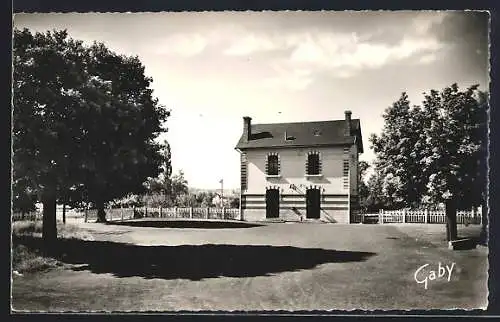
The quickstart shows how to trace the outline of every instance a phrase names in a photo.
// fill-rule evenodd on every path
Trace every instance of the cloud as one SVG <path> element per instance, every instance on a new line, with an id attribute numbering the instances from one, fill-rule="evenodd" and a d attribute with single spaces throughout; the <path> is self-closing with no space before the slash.
<path id="1" fill-rule="evenodd" d="M 320 75 L 327 75 L 334 78 L 350 78 L 367 69 L 378 69 L 387 65 L 412 58 L 420 58 L 413 61 L 418 64 L 429 64 L 437 59 L 436 54 L 444 45 L 431 35 L 413 35 L 403 36 L 400 41 L 393 44 L 387 44 L 380 41 L 375 42 L 364 39 L 356 33 L 345 33 L 309 31 L 283 35 L 272 42 L 268 36 L 262 35 L 260 44 L 267 44 L 266 50 L 271 51 L 276 48 L 282 50 L 274 56 L 273 67 L 274 76 L 270 77 L 264 82 L 264 86 L 279 87 L 298 90 L 303 90 L 313 83 L 314 79 Z M 254 51 L 258 51 L 259 47 L 255 45 L 245 47 L 245 54 L 249 54 Z M 258 43 L 256 35 L 252 35 L 252 44 Z M 282 53 L 288 53 L 285 57 Z"/>
<path id="2" fill-rule="evenodd" d="M 433 62 L 437 59 L 437 55 L 433 53 L 431 54 L 427 54 L 420 57 L 418 61 L 421 64 L 429 64 Z"/>
<path id="3" fill-rule="evenodd" d="M 370 30 L 353 27 L 349 30 L 323 27 L 308 27 L 288 29 L 276 29 L 256 28 L 234 22 L 216 24 L 203 30 L 174 34 L 163 39 L 161 43 L 153 46 L 156 53 L 191 57 L 203 53 L 208 47 L 231 60 L 263 53 L 255 59 L 260 59 L 259 67 L 267 70 L 270 74 L 263 83 L 265 86 L 290 88 L 299 90 L 307 88 L 320 75 L 338 78 L 350 78 L 367 69 L 378 69 L 388 65 L 411 59 L 414 64 L 430 64 L 440 56 L 434 55 L 446 45 L 435 33 L 436 26 L 442 24 L 447 16 L 447 12 L 424 12 L 409 16 L 397 24 L 377 24 Z M 277 71 L 276 66 L 280 66 Z"/>
<path id="4" fill-rule="evenodd" d="M 430 33 L 431 27 L 442 22 L 445 17 L 445 13 L 437 14 L 426 13 L 425 15 L 419 15 L 407 23 L 413 32 L 403 33 L 399 40 L 388 43 L 383 41 L 383 30 L 379 28 L 375 31 L 379 34 L 377 42 L 365 34 L 359 34 L 355 32 L 337 32 L 330 30 L 303 30 L 285 31 L 280 34 L 271 34 L 264 31 L 254 33 L 229 42 L 229 46 L 222 52 L 226 55 L 237 56 L 249 55 L 259 52 L 266 52 L 274 55 L 274 59 L 279 61 L 283 69 L 307 68 L 319 72 L 330 72 L 335 77 L 347 78 L 355 75 L 362 70 L 380 68 L 386 65 L 414 57 L 426 56 L 416 62 L 424 64 L 432 62 L 436 57 L 431 55 L 444 47 L 443 43 Z M 297 76 L 290 72 L 286 74 L 296 80 L 300 79 L 304 80 L 297 83 L 306 85 L 312 83 L 301 76 Z M 314 75 L 309 75 L 307 79 L 314 78 Z M 288 83 L 296 84 L 295 80 Z M 280 84 L 287 83 L 280 80 Z M 282 72 L 278 78 L 283 77 Z"/>
<path id="5" fill-rule="evenodd" d="M 243 37 L 235 41 L 226 49 L 222 52 L 226 55 L 235 56 L 242 56 L 251 54 L 255 52 L 270 51 L 275 50 L 279 48 L 279 43 L 275 42 L 269 37 L 265 37 L 254 34 L 250 34 Z"/>
<path id="6" fill-rule="evenodd" d="M 198 33 L 184 33 L 182 34 L 175 34 L 164 39 L 158 44 L 154 44 L 154 48 L 153 51 L 157 54 L 177 55 L 180 56 L 189 57 L 194 56 L 203 52 L 207 46 L 209 42 L 207 38 Z"/>
<path id="7" fill-rule="evenodd" d="M 345 68 L 351 68 L 355 70 L 361 70 L 365 68 L 379 68 L 389 63 L 407 58 L 419 53 L 426 52 L 433 52 L 440 49 L 441 45 L 436 39 L 430 38 L 421 38 L 405 37 L 397 44 L 392 46 L 383 43 L 361 42 L 357 36 L 341 36 L 333 34 L 324 34 L 315 39 L 311 38 L 297 46 L 290 56 L 290 60 L 295 63 L 304 63 L 313 64 L 320 68 L 328 69 Z M 339 38 L 345 40 L 338 43 Z"/>
<path id="8" fill-rule="evenodd" d="M 439 25 L 449 16 L 450 12 L 440 11 L 425 11 L 420 13 L 412 19 L 412 26 L 417 35 L 427 35 L 431 31 L 434 26 Z"/>
<path id="9" fill-rule="evenodd" d="M 264 79 L 262 83 L 263 86 L 269 88 L 280 88 L 294 90 L 303 90 L 307 88 L 314 80 L 312 75 L 312 71 L 305 69 L 297 69 L 290 71 L 279 71 L 277 76 L 269 77 Z"/>

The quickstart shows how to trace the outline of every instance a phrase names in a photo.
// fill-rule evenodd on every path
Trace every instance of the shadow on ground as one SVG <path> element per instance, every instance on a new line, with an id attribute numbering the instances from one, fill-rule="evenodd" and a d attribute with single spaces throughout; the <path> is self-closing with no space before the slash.
<path id="1" fill-rule="evenodd" d="M 87 241 L 72 239 L 60 239 L 53 248 L 53 256 L 63 262 L 70 264 L 84 264 L 74 270 L 88 270 L 94 273 L 111 273 L 118 277 L 130 277 L 135 276 L 147 278 L 178 279 L 200 280 L 206 278 L 214 278 L 222 276 L 231 277 L 253 277 L 288 271 L 294 271 L 304 269 L 310 269 L 322 264 L 364 261 L 375 253 L 364 252 L 298 248 L 285 246 L 233 245 L 216 245 L 212 244 L 200 245 L 160 246 L 143 246 L 103 241 Z M 42 240 L 38 238 L 24 236 L 15 238 L 14 242 L 23 244 L 30 248 L 39 248 Z"/>
<path id="2" fill-rule="evenodd" d="M 259 227 L 264 225 L 255 223 L 241 222 L 218 221 L 200 220 L 150 220 L 133 220 L 120 222 L 114 221 L 107 222 L 108 225 L 119 225 L 123 226 L 144 227 L 169 228 L 190 228 L 213 229 L 236 228 L 246 228 Z"/>

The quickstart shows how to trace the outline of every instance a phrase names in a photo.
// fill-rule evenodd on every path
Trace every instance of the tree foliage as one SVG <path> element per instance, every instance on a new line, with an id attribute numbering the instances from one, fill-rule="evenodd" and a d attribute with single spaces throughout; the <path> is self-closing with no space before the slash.
<path id="1" fill-rule="evenodd" d="M 229 200 L 229 207 L 232 208 L 239 208 L 240 206 L 240 200 L 239 196 L 231 196 Z"/>
<path id="2" fill-rule="evenodd" d="M 167 167 L 162 174 L 155 178 L 149 178 L 145 185 L 145 190 L 142 195 L 143 204 L 150 204 L 154 203 L 166 207 L 177 205 L 179 202 L 180 198 L 186 198 L 182 196 L 188 195 L 188 183 L 184 176 L 184 172 L 180 169 L 175 175 L 171 175 L 171 169 L 169 161 Z M 169 147 L 167 153 L 169 156 Z M 168 156 L 167 160 L 169 160 Z"/>
<path id="3" fill-rule="evenodd" d="M 14 61 L 13 138 L 13 161 L 14 186 L 25 191 L 34 191 L 44 202 L 44 223 L 52 239 L 56 238 L 55 225 L 55 199 L 66 201 L 69 197 L 74 202 L 90 200 L 98 206 L 100 219 L 105 221 L 104 204 L 110 200 L 143 191 L 143 182 L 149 177 L 158 176 L 166 162 L 163 144 L 157 142 L 157 137 L 167 130 L 162 126 L 170 114 L 153 96 L 150 87 L 152 79 L 145 76 L 144 67 L 138 58 L 119 55 L 107 49 L 105 45 L 97 43 L 85 47 L 82 42 L 70 38 L 65 30 L 33 34 L 27 29 L 14 31 L 13 57 Z"/>
<path id="4" fill-rule="evenodd" d="M 372 135 L 370 139 L 373 149 L 377 157 L 375 161 L 375 169 L 380 178 L 380 182 L 375 181 L 372 183 L 380 183 L 385 197 L 391 206 L 397 206 L 403 203 L 410 205 L 417 205 L 425 188 L 424 179 L 419 175 L 420 169 L 419 163 L 415 162 L 420 157 L 421 147 L 420 147 L 423 128 L 424 123 L 421 122 L 417 107 L 411 109 L 407 94 L 403 93 L 399 99 L 391 107 L 386 109 L 383 115 L 384 123 L 384 127 L 380 136 Z"/>
<path id="5" fill-rule="evenodd" d="M 368 208 L 368 205 L 367 200 L 369 196 L 369 192 L 370 192 L 366 183 L 366 173 L 370 166 L 366 161 L 359 161 L 358 166 L 358 193 L 360 202 L 360 206 L 362 211 L 366 212 Z"/>
<path id="6" fill-rule="evenodd" d="M 188 185 L 188 181 L 184 178 L 184 173 L 181 169 L 177 174 L 173 175 L 172 178 L 170 182 L 170 195 L 172 202 L 177 206 L 181 197 L 188 195 L 189 190 Z"/>
<path id="7" fill-rule="evenodd" d="M 370 189 L 378 189 L 387 204 L 414 207 L 424 204 L 445 204 L 449 225 L 449 239 L 456 238 L 456 222 L 455 213 L 457 208 L 467 209 L 481 205 L 485 199 L 486 171 L 485 172 L 487 129 L 487 94 L 478 90 L 478 84 L 461 91 L 456 83 L 440 91 L 432 90 L 426 95 L 422 105 L 412 107 L 405 92 L 397 102 L 383 112 L 384 127 L 380 136 L 372 135 L 370 141 L 376 155 L 375 166 L 375 174 Z"/>

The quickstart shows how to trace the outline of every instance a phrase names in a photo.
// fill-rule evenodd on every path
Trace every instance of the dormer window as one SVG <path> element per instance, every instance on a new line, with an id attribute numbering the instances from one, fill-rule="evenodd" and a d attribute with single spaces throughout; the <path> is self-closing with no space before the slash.
<path id="1" fill-rule="evenodd" d="M 266 172 L 267 176 L 279 176 L 280 174 L 280 159 L 278 154 L 276 153 L 269 153 L 267 156 L 266 168 Z"/>
<path id="2" fill-rule="evenodd" d="M 285 131 L 285 141 L 291 141 L 295 140 L 295 137 L 292 135 L 291 135 Z"/>
<path id="3" fill-rule="evenodd" d="M 309 152 L 308 154 L 306 166 L 306 174 L 310 176 L 314 176 L 321 175 L 321 163 L 320 156 L 319 152 Z"/>

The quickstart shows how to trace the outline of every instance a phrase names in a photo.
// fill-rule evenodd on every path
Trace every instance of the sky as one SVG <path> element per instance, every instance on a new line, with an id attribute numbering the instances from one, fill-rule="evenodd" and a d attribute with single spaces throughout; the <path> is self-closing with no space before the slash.
<path id="1" fill-rule="evenodd" d="M 372 133 L 379 134 L 383 127 L 382 113 L 406 91 L 413 106 L 421 103 L 424 93 L 456 83 L 462 88 L 478 83 L 483 91 L 489 88 L 488 17 L 487 13 L 452 11 L 366 11 L 362 12 L 338 11 L 265 11 L 261 12 L 184 12 L 144 13 L 55 13 L 15 14 L 13 27 L 41 31 L 66 29 L 71 37 L 89 43 L 102 42 L 119 54 L 138 56 L 144 65 L 146 74 L 153 78 L 153 93 L 172 113 L 166 124 L 168 131 L 164 136 L 171 145 L 173 172 L 183 171 L 190 186 L 203 189 L 220 189 L 220 179 L 224 178 L 224 188 L 239 188 L 239 154 L 234 148 L 242 132 L 244 115 L 252 117 L 252 123 L 298 122 L 343 119 L 345 110 L 351 110 L 353 118 L 360 118 L 365 151 L 359 159 L 371 162 L 374 158 L 368 139 Z"/>

